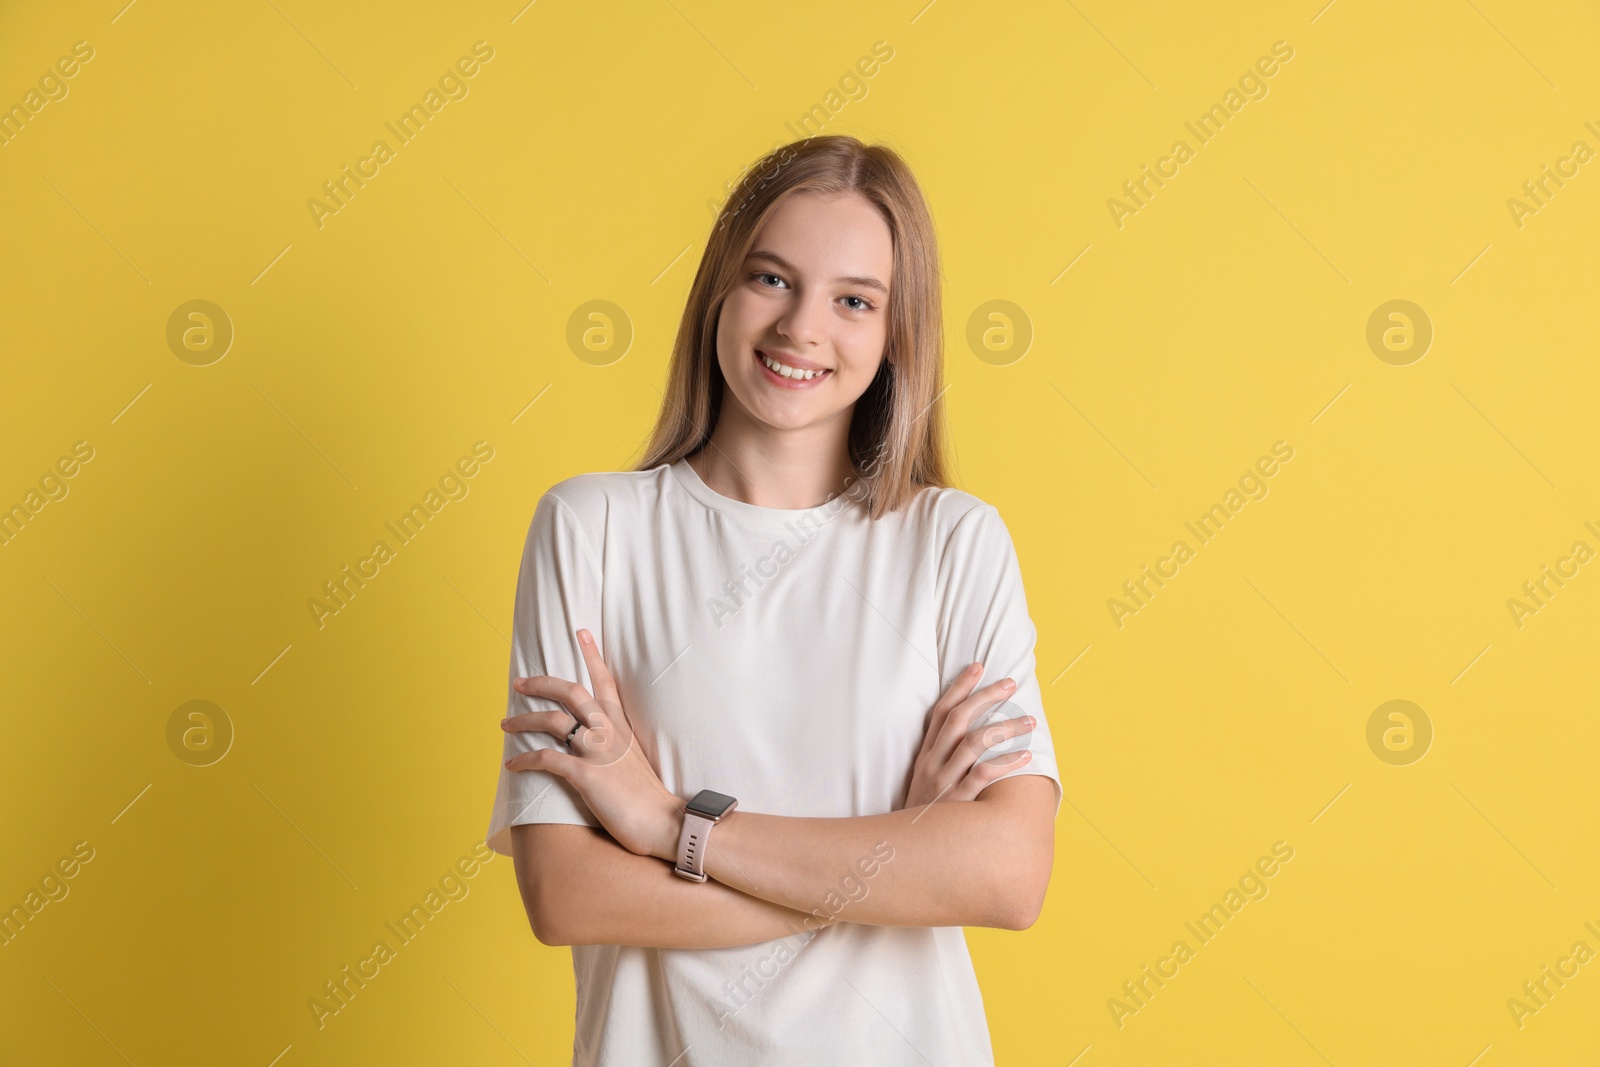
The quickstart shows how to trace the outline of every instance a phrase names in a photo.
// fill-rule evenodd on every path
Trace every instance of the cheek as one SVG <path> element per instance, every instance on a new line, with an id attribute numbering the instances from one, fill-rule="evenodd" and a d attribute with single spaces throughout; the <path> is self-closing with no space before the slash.
<path id="1" fill-rule="evenodd" d="M 842 361 L 849 367 L 852 378 L 859 379 L 864 389 L 875 377 L 884 358 L 885 332 L 882 328 L 862 329 L 859 333 L 838 340 L 837 345 Z"/>
<path id="2" fill-rule="evenodd" d="M 739 355 L 736 350 L 746 345 L 751 339 L 758 324 L 758 308 L 746 292 L 737 289 L 725 301 L 718 320 L 718 348 L 720 356 L 729 357 Z"/>
<path id="3" fill-rule="evenodd" d="M 731 298 L 724 305 L 717 321 L 716 350 L 718 358 L 726 374 L 731 359 L 736 355 L 736 349 L 742 346 L 743 330 L 738 311 Z"/>

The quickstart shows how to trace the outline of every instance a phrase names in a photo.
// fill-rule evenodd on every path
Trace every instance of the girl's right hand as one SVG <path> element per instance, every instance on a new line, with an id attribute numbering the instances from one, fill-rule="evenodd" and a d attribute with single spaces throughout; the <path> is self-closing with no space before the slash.
<path id="1" fill-rule="evenodd" d="M 989 783 L 1025 764 L 1032 756 L 1028 751 L 978 762 L 987 749 L 1032 730 L 1036 722 L 1030 715 L 996 722 L 975 731 L 970 726 L 981 715 L 1009 698 L 1016 688 L 1012 679 L 1003 679 L 974 693 L 973 689 L 982 673 L 982 664 L 973 663 L 949 687 L 934 706 L 920 750 L 914 762 L 912 779 L 904 807 L 930 804 L 942 800 L 973 800 Z"/>

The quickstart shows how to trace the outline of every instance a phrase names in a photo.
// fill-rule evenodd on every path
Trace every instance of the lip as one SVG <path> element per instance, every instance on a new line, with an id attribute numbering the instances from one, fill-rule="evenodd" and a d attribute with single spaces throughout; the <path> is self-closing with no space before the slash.
<path id="1" fill-rule="evenodd" d="M 787 378 L 770 370 L 762 359 L 763 350 L 753 350 L 753 357 L 759 370 L 766 380 L 778 387 L 795 390 L 802 390 L 817 387 L 831 376 L 831 370 L 805 381 Z M 814 363 L 785 355 L 783 359 L 773 356 L 775 360 L 800 369 L 815 370 L 825 370 Z"/>

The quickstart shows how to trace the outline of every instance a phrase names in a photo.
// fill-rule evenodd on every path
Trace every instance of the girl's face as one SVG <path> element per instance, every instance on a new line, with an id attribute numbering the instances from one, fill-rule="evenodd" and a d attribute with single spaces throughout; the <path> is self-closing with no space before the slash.
<path id="1" fill-rule="evenodd" d="M 799 193 L 788 196 L 764 223 L 721 310 L 717 329 L 717 356 L 726 384 L 723 405 L 736 404 L 751 421 L 778 430 L 802 429 L 843 418 L 846 428 L 854 405 L 873 380 L 884 357 L 893 253 L 890 229 L 876 209 L 857 193 L 835 196 Z"/>

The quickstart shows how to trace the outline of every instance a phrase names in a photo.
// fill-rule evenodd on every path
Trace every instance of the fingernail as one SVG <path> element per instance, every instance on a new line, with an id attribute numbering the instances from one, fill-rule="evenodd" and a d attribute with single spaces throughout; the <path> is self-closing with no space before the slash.
<path id="1" fill-rule="evenodd" d="M 503 718 L 500 723 L 501 726 L 504 727 L 509 724 L 511 720 L 508 716 L 508 718 Z"/>
<path id="2" fill-rule="evenodd" d="M 511 760 L 509 759 L 505 761 L 504 762 L 503 767 L 504 765 L 506 768 L 510 768 L 509 767 Z"/>
<path id="3" fill-rule="evenodd" d="M 578 633 L 581 641 L 585 644 L 593 644 L 593 640 L 592 636 L 587 629 L 580 629 Z"/>
<path id="4" fill-rule="evenodd" d="M 968 666 L 964 672 L 965 675 L 972 675 L 978 673 L 981 669 L 981 664 L 975 663 Z"/>
<path id="5" fill-rule="evenodd" d="M 1017 683 L 1013 679 L 1007 678 L 1000 683 L 1000 687 L 1007 690 L 1014 689 Z"/>
<path id="6" fill-rule="evenodd" d="M 1030 727 L 1036 725 L 1036 720 L 1031 716 L 1024 716 L 1024 722 Z"/>

